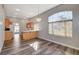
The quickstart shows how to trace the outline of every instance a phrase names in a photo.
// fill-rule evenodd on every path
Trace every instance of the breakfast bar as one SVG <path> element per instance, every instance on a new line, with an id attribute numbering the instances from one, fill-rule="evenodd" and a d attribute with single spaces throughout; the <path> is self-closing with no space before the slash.
<path id="1" fill-rule="evenodd" d="M 38 31 L 23 31 L 21 34 L 21 39 L 24 40 L 30 40 L 38 37 Z"/>

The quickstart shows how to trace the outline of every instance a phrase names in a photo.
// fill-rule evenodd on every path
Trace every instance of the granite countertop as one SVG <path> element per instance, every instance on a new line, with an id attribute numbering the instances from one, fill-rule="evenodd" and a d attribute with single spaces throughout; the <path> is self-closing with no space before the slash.
<path id="1" fill-rule="evenodd" d="M 23 31 L 21 32 L 28 32 L 39 31 L 37 30 L 25 30 Z"/>

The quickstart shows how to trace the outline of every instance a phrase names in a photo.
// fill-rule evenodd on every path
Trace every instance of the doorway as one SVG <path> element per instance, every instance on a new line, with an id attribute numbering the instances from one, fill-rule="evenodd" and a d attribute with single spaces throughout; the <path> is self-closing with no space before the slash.
<path id="1" fill-rule="evenodd" d="M 13 42 L 13 46 L 19 46 L 20 44 L 20 24 L 18 23 L 13 23 L 13 39 L 14 37 Z"/>

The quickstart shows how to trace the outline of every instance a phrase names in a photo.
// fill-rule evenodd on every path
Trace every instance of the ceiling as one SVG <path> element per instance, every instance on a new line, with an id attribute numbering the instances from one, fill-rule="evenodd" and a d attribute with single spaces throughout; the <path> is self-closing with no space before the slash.
<path id="1" fill-rule="evenodd" d="M 59 4 L 5 4 L 4 7 L 6 15 L 10 17 L 22 18 L 25 19 L 30 18 L 34 16 L 38 15 L 38 10 L 39 12 L 39 14 L 44 12 L 58 5 Z"/>

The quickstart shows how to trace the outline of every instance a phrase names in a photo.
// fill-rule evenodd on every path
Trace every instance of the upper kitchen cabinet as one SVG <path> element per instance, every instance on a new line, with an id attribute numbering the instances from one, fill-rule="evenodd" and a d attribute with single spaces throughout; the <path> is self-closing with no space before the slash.
<path id="1" fill-rule="evenodd" d="M 5 18 L 5 28 L 9 28 L 9 27 L 12 23 L 9 18 Z"/>

